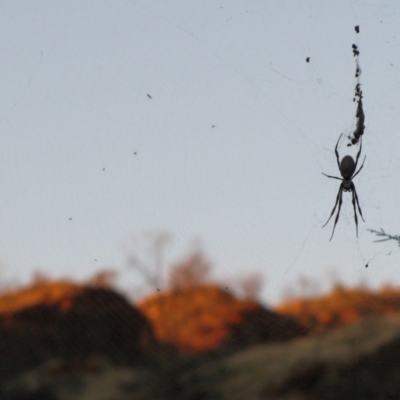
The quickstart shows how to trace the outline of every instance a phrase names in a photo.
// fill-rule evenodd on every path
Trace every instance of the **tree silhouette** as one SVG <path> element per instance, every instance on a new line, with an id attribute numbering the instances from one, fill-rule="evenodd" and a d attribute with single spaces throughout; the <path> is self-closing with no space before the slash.
<path id="1" fill-rule="evenodd" d="M 166 246 L 171 240 L 171 235 L 167 233 L 144 233 L 141 238 L 133 241 L 133 253 L 129 254 L 127 262 L 129 267 L 137 273 L 144 282 L 145 291 L 149 290 L 153 291 L 158 290 L 164 286 L 165 280 L 165 270 L 166 266 L 165 257 Z M 143 292 L 143 285 L 141 285 L 142 290 Z M 139 296 L 143 294 L 139 292 Z"/>

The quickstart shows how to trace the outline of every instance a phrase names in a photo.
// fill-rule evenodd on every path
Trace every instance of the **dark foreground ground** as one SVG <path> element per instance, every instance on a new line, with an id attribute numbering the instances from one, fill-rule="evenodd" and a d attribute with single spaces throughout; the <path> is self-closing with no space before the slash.
<path id="1" fill-rule="evenodd" d="M 142 400 L 167 400 L 171 399 L 194 400 L 256 400 L 283 399 L 366 400 L 400 399 L 400 315 L 365 319 L 343 328 L 312 336 L 293 339 L 287 342 L 263 344 L 226 355 L 200 356 L 181 358 L 161 350 L 146 361 L 133 366 L 119 365 L 103 356 L 93 355 L 67 362 L 53 359 L 13 377 L 3 378 L 0 396 L 1 400 Z"/>

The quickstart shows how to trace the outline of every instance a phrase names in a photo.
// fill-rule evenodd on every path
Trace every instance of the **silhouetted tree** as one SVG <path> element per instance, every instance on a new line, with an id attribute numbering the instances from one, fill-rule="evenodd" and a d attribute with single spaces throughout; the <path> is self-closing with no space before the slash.
<path id="1" fill-rule="evenodd" d="M 181 261 L 172 266 L 169 275 L 169 287 L 175 290 L 183 289 L 198 284 L 204 283 L 211 269 L 211 263 L 207 260 L 202 251 L 198 249 Z"/>
<path id="2" fill-rule="evenodd" d="M 145 287 L 144 291 L 142 286 L 142 292 L 149 290 L 149 289 L 153 291 L 158 290 L 164 286 L 165 278 L 165 252 L 167 244 L 171 241 L 171 235 L 167 233 L 144 233 L 140 239 L 134 240 L 133 244 L 134 252 L 128 256 L 128 267 L 134 270 L 144 282 Z M 143 293 L 138 294 L 143 296 Z"/>

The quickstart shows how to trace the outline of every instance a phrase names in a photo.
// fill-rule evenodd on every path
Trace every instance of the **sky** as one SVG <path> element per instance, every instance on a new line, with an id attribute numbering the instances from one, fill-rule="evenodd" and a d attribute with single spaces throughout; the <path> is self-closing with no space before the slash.
<path id="1" fill-rule="evenodd" d="M 335 279 L 349 285 L 364 283 L 376 288 L 388 283 L 400 286 L 400 250 L 395 242 L 373 243 L 376 237 L 366 229 L 381 229 L 399 235 L 400 168 L 400 4 L 396 1 L 294 1 L 276 2 L 254 1 L 110 1 L 26 2 L 13 0 L 0 2 L 0 140 L 0 273 L 3 284 L 28 282 L 36 270 L 55 278 L 86 279 L 100 269 L 113 268 L 118 272 L 118 285 L 132 295 L 141 281 L 129 265 L 129 255 L 138 251 L 143 233 L 169 233 L 172 238 L 166 258 L 166 265 L 183 256 L 198 242 L 214 266 L 213 277 L 223 283 L 258 273 L 263 283 L 261 299 L 270 305 L 298 292 L 300 284 L 316 291 L 327 290 Z M 366 155 L 365 167 L 354 180 L 366 223 L 360 220 L 357 239 L 350 193 L 344 193 L 341 215 L 331 242 L 333 219 L 322 229 L 334 205 L 340 182 L 320 174 L 339 175 L 334 150 L 340 134 L 339 155 L 356 155 L 359 146 L 347 147 L 347 136 L 355 130 L 355 64 L 351 44 L 359 46 L 365 122 L 361 160 Z"/>

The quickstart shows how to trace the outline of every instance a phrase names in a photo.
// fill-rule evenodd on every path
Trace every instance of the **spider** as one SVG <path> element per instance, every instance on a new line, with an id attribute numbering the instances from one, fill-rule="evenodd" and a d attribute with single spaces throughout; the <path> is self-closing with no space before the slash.
<path id="1" fill-rule="evenodd" d="M 322 227 L 326 226 L 335 212 L 337 205 L 339 205 L 337 214 L 336 216 L 332 233 L 330 240 L 332 240 L 337 222 L 338 222 L 342 203 L 342 196 L 343 192 L 352 192 L 352 200 L 354 211 L 354 216 L 356 227 L 356 235 L 358 238 L 358 221 L 356 209 L 356 203 L 360 215 L 364 222 L 365 222 L 363 217 L 354 183 L 352 181 L 361 170 L 363 168 L 366 157 L 365 155 L 362 165 L 356 173 L 355 173 L 362 148 L 361 135 L 360 138 L 360 148 L 357 154 L 355 162 L 351 155 L 346 155 L 341 162 L 339 160 L 338 145 L 342 135 L 341 134 L 335 148 L 338 167 L 342 178 L 341 178 L 321 173 L 329 178 L 337 179 L 343 181 L 340 185 L 335 204 L 328 220 Z"/>

